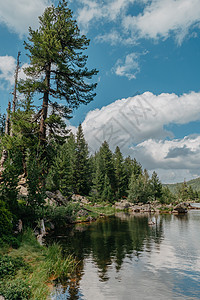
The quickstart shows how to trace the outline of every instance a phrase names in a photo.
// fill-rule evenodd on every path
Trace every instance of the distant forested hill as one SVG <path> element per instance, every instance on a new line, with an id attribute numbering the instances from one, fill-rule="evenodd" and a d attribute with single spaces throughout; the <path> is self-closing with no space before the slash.
<path id="1" fill-rule="evenodd" d="M 200 177 L 197 178 L 189 181 L 187 181 L 187 185 L 189 185 L 194 189 L 192 190 L 200 191 Z M 174 193 L 176 192 L 178 187 L 180 187 L 182 183 L 177 183 L 175 184 L 164 184 L 164 186 L 167 186 L 170 190 L 170 191 Z"/>

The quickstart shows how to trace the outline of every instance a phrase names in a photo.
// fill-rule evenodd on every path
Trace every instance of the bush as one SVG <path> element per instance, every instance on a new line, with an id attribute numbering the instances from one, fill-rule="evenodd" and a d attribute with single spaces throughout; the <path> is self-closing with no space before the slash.
<path id="1" fill-rule="evenodd" d="M 49 206 L 47 209 L 45 217 L 54 224 L 56 225 L 54 226 L 60 226 L 65 225 L 74 221 L 77 213 L 80 208 L 80 205 L 76 203 L 70 203 L 66 206 L 53 207 Z"/>
<path id="2" fill-rule="evenodd" d="M 3 283 L 0 284 L 0 294 L 4 296 L 6 299 L 11 300 L 23 300 L 30 299 L 31 297 L 31 291 L 30 287 L 28 283 L 20 279 L 16 279 L 12 281 L 7 283 L 2 287 Z"/>
<path id="3" fill-rule="evenodd" d="M 27 265 L 24 261 L 22 257 L 16 257 L 14 258 L 7 255 L 2 256 L 1 254 L 0 256 L 0 278 L 2 278 L 5 276 L 14 276 L 19 269 L 22 268 L 27 267 Z"/>
<path id="4" fill-rule="evenodd" d="M 11 246 L 11 247 L 16 249 L 19 248 L 20 244 L 20 240 L 19 242 L 18 238 L 14 237 L 10 235 L 3 235 L 0 239 L 0 244 L 1 246 L 5 246 L 7 245 Z"/>
<path id="5" fill-rule="evenodd" d="M 12 229 L 12 215 L 10 211 L 6 208 L 4 202 L 0 200 L 0 236 L 11 233 Z"/>

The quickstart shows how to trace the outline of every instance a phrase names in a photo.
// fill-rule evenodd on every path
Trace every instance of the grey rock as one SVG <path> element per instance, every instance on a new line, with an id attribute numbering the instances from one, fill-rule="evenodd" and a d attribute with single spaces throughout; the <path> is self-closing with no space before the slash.
<path id="1" fill-rule="evenodd" d="M 174 208 L 173 213 L 187 213 L 187 208 L 185 204 L 184 203 L 181 203 L 177 204 Z"/>
<path id="2" fill-rule="evenodd" d="M 81 216 L 79 217 L 84 216 L 88 216 L 88 212 L 82 209 L 78 211 L 77 216 Z"/>

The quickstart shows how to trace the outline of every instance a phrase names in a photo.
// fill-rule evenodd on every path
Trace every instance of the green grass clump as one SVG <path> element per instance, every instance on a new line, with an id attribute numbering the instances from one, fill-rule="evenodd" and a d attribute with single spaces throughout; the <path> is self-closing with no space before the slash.
<path id="1" fill-rule="evenodd" d="M 95 213 L 98 217 L 98 215 L 102 214 L 106 216 L 110 216 L 115 214 L 115 209 L 116 208 L 112 207 L 112 204 L 108 204 L 103 202 L 99 203 L 98 202 L 98 206 L 84 205 L 85 208 L 89 210 L 93 213 Z"/>
<path id="2" fill-rule="evenodd" d="M 44 259 L 37 265 L 30 281 L 30 285 L 32 286 L 33 294 L 33 299 L 46 299 L 49 293 L 49 289 L 47 284 L 52 285 L 54 279 L 60 280 L 70 275 L 70 273 L 74 271 L 76 265 L 75 261 L 71 255 L 70 255 L 63 259 L 62 251 L 62 247 L 57 244 L 53 244 L 47 248 L 44 254 Z"/>

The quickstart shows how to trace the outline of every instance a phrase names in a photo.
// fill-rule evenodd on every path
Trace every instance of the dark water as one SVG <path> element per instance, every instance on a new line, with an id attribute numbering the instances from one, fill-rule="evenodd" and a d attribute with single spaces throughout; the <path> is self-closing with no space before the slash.
<path id="1" fill-rule="evenodd" d="M 57 286 L 56 290 L 52 299 L 56 299 L 107 300 L 127 300 L 154 299 L 158 300 L 183 299 L 200 299 L 200 211 L 191 211 L 187 215 L 181 216 L 168 215 L 156 216 L 156 225 L 148 225 L 148 216 L 130 216 L 123 214 L 117 217 L 113 217 L 93 223 L 89 225 L 78 225 L 59 234 L 56 238 L 63 246 L 66 253 L 74 253 L 80 262 L 76 276 L 67 282 L 63 282 L 63 286 Z"/>

